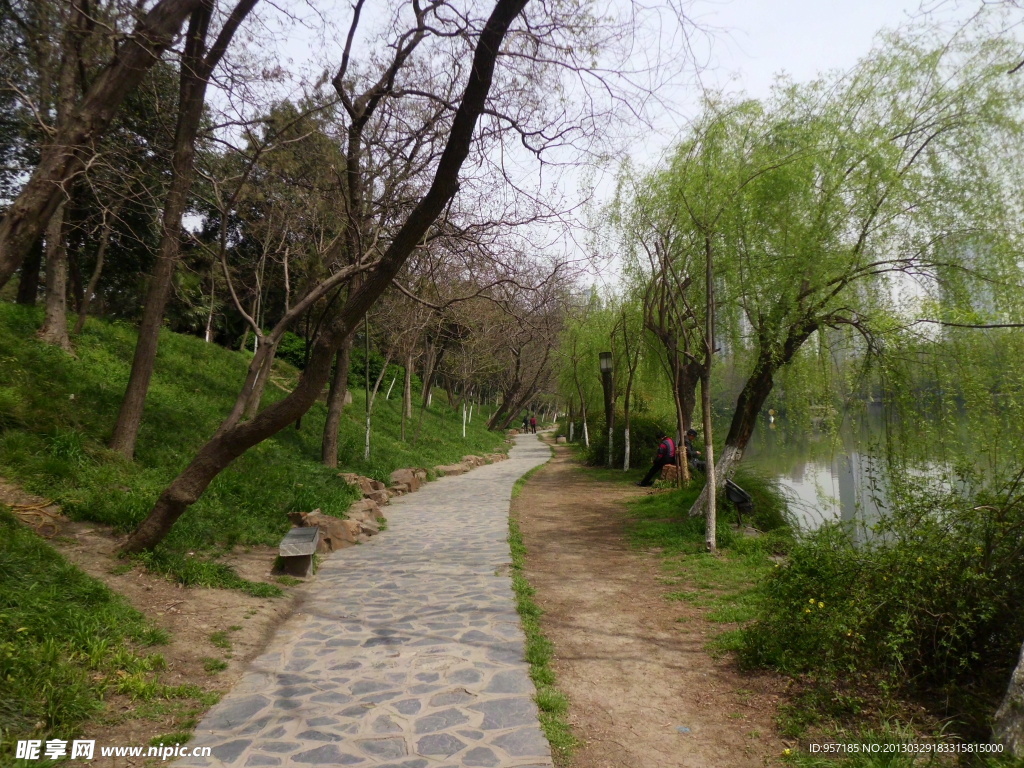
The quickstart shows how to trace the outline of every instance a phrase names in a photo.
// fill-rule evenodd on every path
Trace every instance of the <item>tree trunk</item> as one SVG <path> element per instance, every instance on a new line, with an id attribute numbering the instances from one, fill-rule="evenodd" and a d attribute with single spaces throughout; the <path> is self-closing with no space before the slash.
<path id="1" fill-rule="evenodd" d="M 171 166 L 171 179 L 163 211 L 161 239 L 156 262 L 146 298 L 130 375 L 115 427 L 110 447 L 129 459 L 133 457 L 146 399 L 156 360 L 160 332 L 179 257 L 182 222 L 192 181 L 196 138 L 202 117 L 208 78 L 225 50 L 237 26 L 257 0 L 244 0 L 238 5 L 206 57 L 206 40 L 215 0 L 203 0 L 191 15 L 180 75 L 178 112 Z"/>
<path id="2" fill-rule="evenodd" d="M 526 0 L 497 0 L 494 10 L 480 35 L 461 102 L 453 119 L 447 143 L 439 159 L 432 184 L 394 236 L 377 265 L 357 291 L 349 297 L 335 319 L 317 341 L 308 365 L 291 393 L 247 422 L 237 423 L 218 432 L 161 494 L 151 512 L 122 548 L 127 554 L 150 549 L 162 541 L 177 520 L 203 493 L 217 475 L 244 452 L 292 423 L 312 406 L 329 378 L 332 359 L 345 339 L 349 337 L 370 308 L 389 286 L 429 228 L 457 192 L 459 171 L 468 154 L 477 119 L 484 108 L 499 50 L 508 28 L 525 6 Z"/>
<path id="3" fill-rule="evenodd" d="M 21 269 L 16 301 L 19 305 L 30 306 L 35 306 L 37 302 L 43 253 L 43 244 L 41 238 L 36 240 L 30 249 L 27 257 L 23 263 Z"/>
<path id="4" fill-rule="evenodd" d="M 242 416 L 247 419 L 254 417 L 259 410 L 266 384 L 270 377 L 278 345 L 277 341 L 267 341 L 265 347 L 263 361 L 253 385 Z"/>
<path id="5" fill-rule="evenodd" d="M 1022 646 L 1020 659 L 1012 675 L 1004 698 L 994 717 L 993 728 L 994 740 L 1005 747 L 1010 754 L 1018 758 L 1024 758 L 1024 646 Z"/>
<path id="6" fill-rule="evenodd" d="M 62 202 L 55 211 L 47 228 L 46 237 L 46 277 L 45 320 L 37 335 L 40 340 L 69 352 L 72 350 L 67 327 L 67 257 L 64 220 L 67 208 Z"/>
<path id="7" fill-rule="evenodd" d="M 709 479 L 702 493 L 705 497 L 705 540 L 707 552 L 714 553 L 717 549 L 717 482 L 710 480 L 717 477 L 716 472 L 714 455 L 710 384 L 711 373 L 709 364 L 701 381 L 702 409 L 705 449 L 706 475 Z"/>
<path id="8" fill-rule="evenodd" d="M 410 353 L 406 358 L 404 375 L 403 398 L 401 424 L 401 441 L 406 442 L 406 422 L 412 418 L 412 375 L 413 357 Z"/>
<path id="9" fill-rule="evenodd" d="M 340 422 L 348 389 L 348 380 L 351 358 L 352 338 L 345 340 L 336 355 L 334 375 L 331 380 L 327 403 L 327 413 L 322 440 L 322 462 L 326 467 L 336 468 L 338 464 L 338 450 Z"/>
<path id="10" fill-rule="evenodd" d="M 710 385 L 715 347 L 714 327 L 715 323 L 715 301 L 714 296 L 712 243 L 709 235 L 705 233 L 705 257 L 706 321 L 704 337 L 705 347 L 705 357 L 701 380 L 702 412 L 704 432 L 706 473 L 707 477 L 715 478 L 711 397 Z M 706 549 L 713 554 L 717 549 L 717 487 L 715 482 L 706 482 L 707 497 L 705 501 L 706 509 Z"/>
<path id="11" fill-rule="evenodd" d="M 124 100 L 137 86 L 151 67 L 159 61 L 164 50 L 172 41 L 186 19 L 202 0 L 160 0 L 157 4 L 139 20 L 132 34 L 119 45 L 113 59 L 94 79 L 89 90 L 76 109 L 58 126 L 56 135 L 44 152 L 40 162 L 0 223 L 0 289 L 4 286 L 23 262 L 63 197 L 63 186 L 82 166 L 89 145 L 104 135 Z"/>

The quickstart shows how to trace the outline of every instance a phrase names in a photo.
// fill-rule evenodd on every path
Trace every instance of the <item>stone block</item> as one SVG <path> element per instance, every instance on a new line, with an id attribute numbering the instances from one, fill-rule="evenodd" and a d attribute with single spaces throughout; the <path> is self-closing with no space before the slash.
<path id="1" fill-rule="evenodd" d="M 391 474 L 390 478 L 392 482 L 392 486 L 402 484 L 407 485 L 410 491 L 416 491 L 420 486 L 422 481 L 416 475 L 414 469 L 404 468 L 396 470 Z"/>
<path id="2" fill-rule="evenodd" d="M 566 444 L 568 439 L 564 436 L 558 436 L 556 439 L 556 444 Z"/>

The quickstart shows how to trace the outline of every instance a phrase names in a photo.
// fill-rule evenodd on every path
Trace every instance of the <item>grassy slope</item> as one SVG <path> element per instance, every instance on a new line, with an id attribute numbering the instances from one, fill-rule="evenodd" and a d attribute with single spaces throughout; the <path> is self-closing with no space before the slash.
<path id="1" fill-rule="evenodd" d="M 91 321 L 76 343 L 77 359 L 33 340 L 41 316 L 38 311 L 0 303 L 0 474 L 60 503 L 69 516 L 130 530 L 144 518 L 160 491 L 180 471 L 229 410 L 245 372 L 246 356 L 184 335 L 164 333 L 135 462 L 127 462 L 104 447 L 114 423 L 133 352 L 135 331 L 127 325 Z M 319 508 L 330 514 L 342 514 L 357 496 L 336 474 L 317 463 L 325 409 L 318 403 L 303 420 L 301 431 L 290 428 L 253 449 L 222 473 L 177 525 L 167 542 L 166 551 L 183 551 L 238 544 L 276 544 L 288 527 L 286 512 Z M 424 418 L 416 444 L 399 442 L 400 400 L 378 396 L 374 411 L 374 450 L 369 463 L 362 460 L 364 404 L 362 391 L 357 390 L 341 424 L 341 468 L 384 479 L 397 467 L 447 464 L 467 454 L 501 450 L 503 436 L 485 431 L 483 418 L 474 418 L 466 440 L 461 437 L 460 416 L 446 406 L 441 392 Z M 282 364 L 273 378 L 286 384 L 295 377 L 295 371 Z M 272 401 L 285 395 L 280 387 L 270 384 L 266 399 Z"/>

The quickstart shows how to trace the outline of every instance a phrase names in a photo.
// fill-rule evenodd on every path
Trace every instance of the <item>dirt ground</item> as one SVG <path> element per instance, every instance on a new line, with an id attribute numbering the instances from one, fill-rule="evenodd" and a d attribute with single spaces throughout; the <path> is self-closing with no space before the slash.
<path id="1" fill-rule="evenodd" d="M 138 610 L 170 634 L 170 644 L 139 650 L 143 653 L 160 653 L 167 661 L 167 669 L 159 674 L 159 682 L 169 685 L 195 684 L 208 691 L 225 692 L 239 679 L 248 662 L 263 650 L 278 625 L 294 610 L 302 596 L 302 588 L 284 587 L 284 596 L 276 598 L 255 598 L 236 590 L 186 587 L 137 567 L 119 574 L 124 565 L 115 555 L 123 539 L 104 526 L 71 521 L 61 515 L 59 508 L 0 479 L 0 503 L 11 506 L 15 514 L 38 532 L 74 564 L 124 597 Z M 205 708 L 193 702 L 132 702 L 127 696 L 108 696 L 106 712 L 94 721 L 83 724 L 80 737 L 96 740 L 97 746 L 148 745 L 151 739 L 192 728 L 183 728 L 189 719 L 200 717 Z M 222 560 L 248 580 L 273 581 L 270 571 L 277 551 L 266 546 L 233 553 Z M 145 759 L 102 758 L 98 757 L 89 764 L 98 768 L 123 768 L 146 765 Z M 206 659 L 226 661 L 227 668 L 212 674 L 203 667 Z M 219 631 L 224 633 L 215 642 L 210 637 Z"/>
<path id="2" fill-rule="evenodd" d="M 631 549 L 627 541 L 627 518 L 622 501 L 645 492 L 638 488 L 599 482 L 577 470 L 568 450 L 558 446 L 555 458 L 528 482 L 512 508 L 521 525 L 527 551 L 525 576 L 536 589 L 536 599 L 545 612 L 541 628 L 555 646 L 557 685 L 570 699 L 569 721 L 582 744 L 567 764 L 571 768 L 739 768 L 777 764 L 785 745 L 775 732 L 774 717 L 785 687 L 776 677 L 741 672 L 729 657 L 713 658 L 704 648 L 709 638 L 731 626 L 706 622 L 701 609 L 665 600 L 663 594 L 681 587 L 663 585 L 659 555 Z"/>

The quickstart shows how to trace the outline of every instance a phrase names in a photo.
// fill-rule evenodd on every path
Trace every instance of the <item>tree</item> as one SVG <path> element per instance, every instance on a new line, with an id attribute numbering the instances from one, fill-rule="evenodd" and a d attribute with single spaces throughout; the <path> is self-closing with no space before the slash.
<path id="1" fill-rule="evenodd" d="M 240 0 L 228 17 L 214 43 L 207 48 L 207 38 L 216 0 L 205 0 L 192 12 L 186 35 L 185 47 L 181 62 L 177 120 L 171 165 L 171 179 L 164 205 L 159 250 L 146 298 L 130 375 L 111 441 L 111 448 L 129 458 L 133 457 L 145 401 L 156 360 L 160 331 L 178 260 L 183 218 L 191 185 L 196 140 L 205 105 L 206 91 L 211 75 L 225 53 L 238 27 L 256 4 L 257 0 Z"/>
<path id="2" fill-rule="evenodd" d="M 23 262 L 67 191 L 66 184 L 83 165 L 89 153 L 89 143 L 98 140 L 108 129 L 123 101 L 139 84 L 148 70 L 156 64 L 184 21 L 202 0 L 160 0 L 148 12 L 141 16 L 132 32 L 120 43 L 112 60 L 98 74 L 81 100 L 59 125 L 51 144 L 41 154 L 40 161 L 0 222 L 0 288 L 6 283 Z"/>
<path id="3" fill-rule="evenodd" d="M 317 338 L 308 363 L 292 393 L 264 410 L 248 421 L 228 425 L 215 435 L 161 495 L 151 513 L 130 538 L 123 549 L 132 553 L 154 547 L 170 530 L 176 520 L 198 498 L 217 474 L 244 451 L 290 424 L 310 407 L 329 378 L 330 366 L 339 347 L 396 276 L 403 264 L 457 191 L 459 171 L 469 152 L 477 119 L 484 109 L 500 48 L 512 24 L 525 7 L 526 0 L 498 0 L 488 20 L 478 35 L 470 72 L 431 183 L 359 288 L 353 292 Z M 367 96 L 351 103 L 357 115 L 394 86 L 394 78 L 409 52 L 400 47 L 385 74 Z M 353 23 L 337 80 L 342 84 L 348 64 L 355 27 Z M 405 40 L 426 34 L 425 18 L 419 13 L 417 27 Z M 357 19 L 362 2 L 356 4 Z"/>

